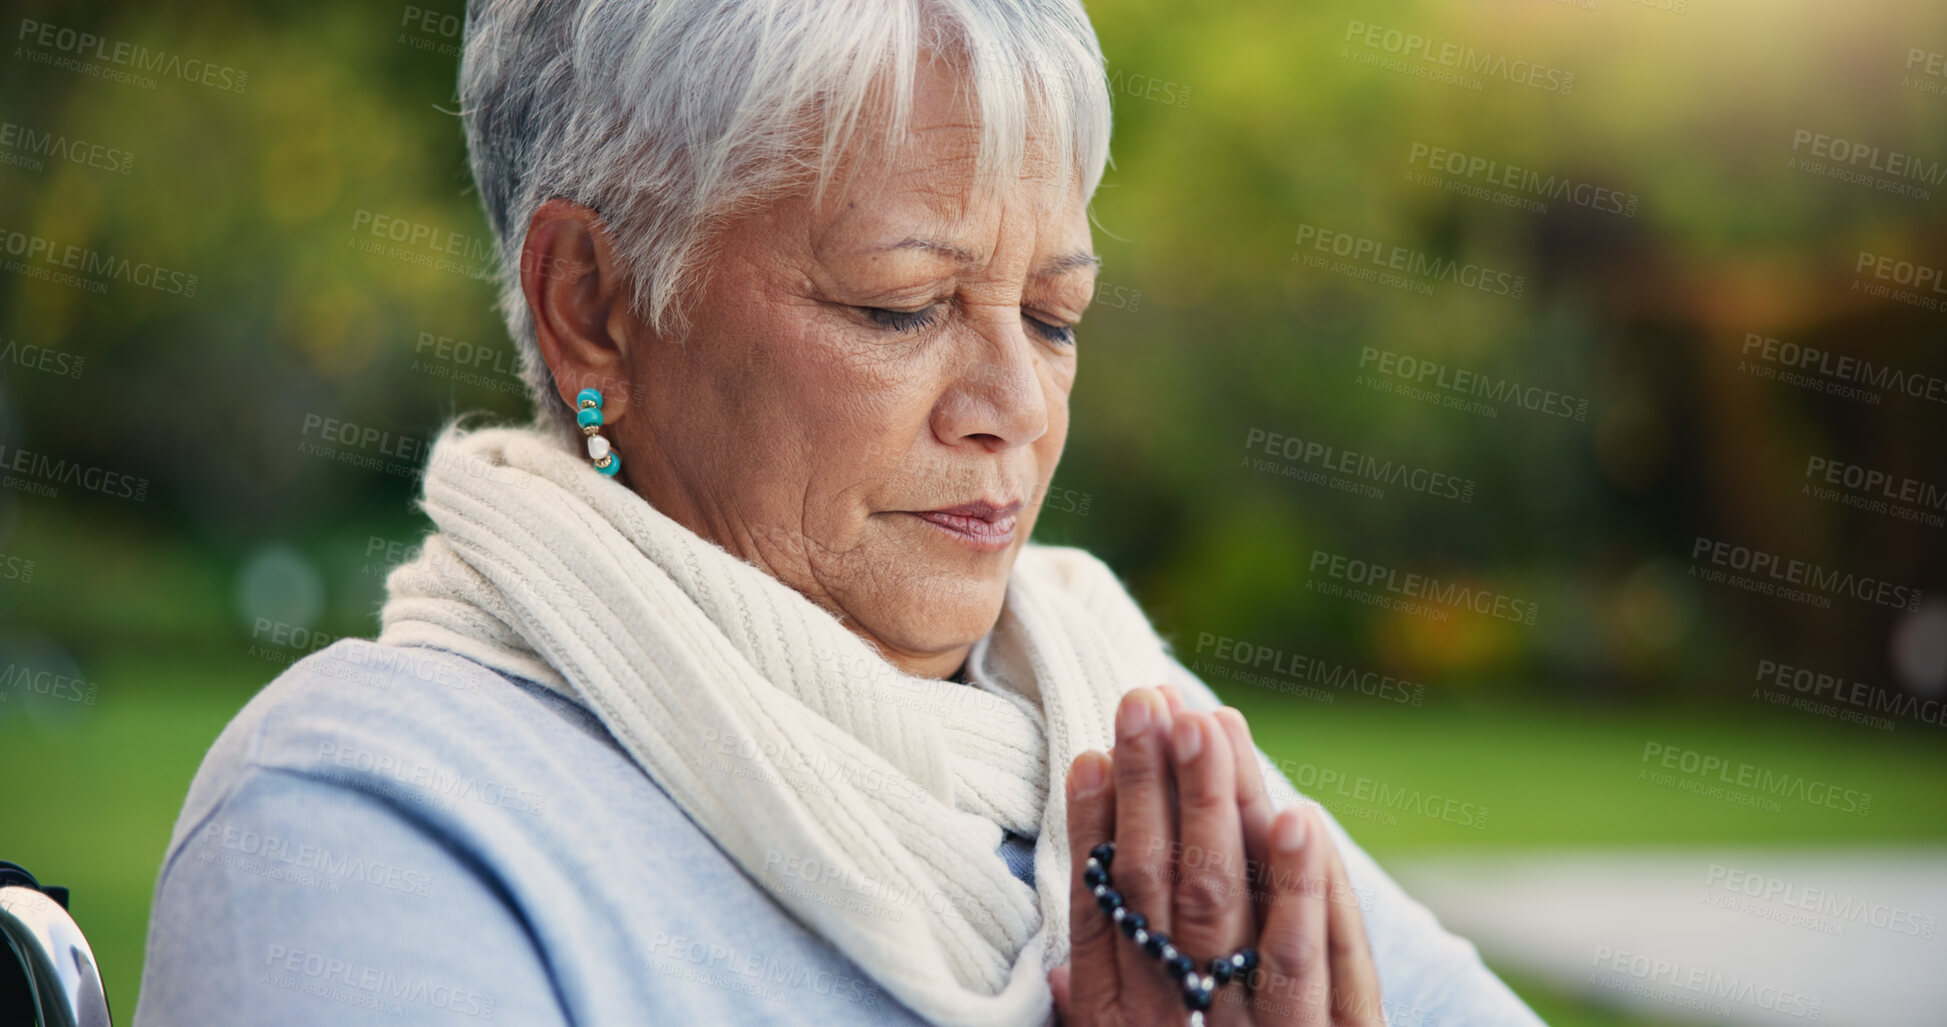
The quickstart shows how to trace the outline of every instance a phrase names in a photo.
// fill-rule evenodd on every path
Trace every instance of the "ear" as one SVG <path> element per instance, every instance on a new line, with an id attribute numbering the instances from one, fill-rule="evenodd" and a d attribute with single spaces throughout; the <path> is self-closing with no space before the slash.
<path id="1" fill-rule="evenodd" d="M 522 247 L 520 268 L 522 289 L 534 322 L 541 355 L 552 372 L 559 395 L 571 410 L 582 387 L 595 387 L 603 392 L 605 419 L 611 422 L 625 413 L 633 389 L 632 358 L 640 357 L 634 346 L 635 323 L 629 303 L 629 288 L 606 226 L 592 209 L 557 197 L 542 204 L 531 218 Z"/>

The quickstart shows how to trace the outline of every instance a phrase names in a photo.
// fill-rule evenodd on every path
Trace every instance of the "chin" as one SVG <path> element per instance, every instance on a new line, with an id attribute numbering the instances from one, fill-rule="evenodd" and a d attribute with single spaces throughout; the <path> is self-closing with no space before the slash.
<path id="1" fill-rule="evenodd" d="M 910 586 L 890 603 L 880 604 L 872 623 L 865 625 L 875 637 L 902 651 L 917 654 L 941 653 L 972 644 L 991 630 L 997 620 L 1005 597 L 1006 575 L 1004 566 L 996 577 L 969 577 L 965 572 L 909 575 Z"/>

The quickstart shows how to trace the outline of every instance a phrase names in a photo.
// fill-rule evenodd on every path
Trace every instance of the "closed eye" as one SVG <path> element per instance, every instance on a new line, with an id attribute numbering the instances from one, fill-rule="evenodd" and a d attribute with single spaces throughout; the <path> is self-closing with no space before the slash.
<path id="1" fill-rule="evenodd" d="M 932 326 L 937 320 L 937 304 L 915 311 L 903 311 L 887 308 L 865 307 L 861 308 L 874 323 L 889 330 L 900 332 L 915 332 Z"/>
<path id="2" fill-rule="evenodd" d="M 939 318 L 939 305 L 935 304 L 915 311 L 905 311 L 889 308 L 859 307 L 874 324 L 891 331 L 904 333 L 917 332 L 933 326 Z M 1065 346 L 1073 345 L 1075 341 L 1074 327 L 1049 322 L 1024 312 L 1023 320 L 1035 333 L 1048 341 Z"/>
<path id="3" fill-rule="evenodd" d="M 1073 345 L 1075 341 L 1074 326 L 1054 324 L 1024 313 L 1023 318 L 1037 334 L 1050 341 L 1064 346 Z"/>

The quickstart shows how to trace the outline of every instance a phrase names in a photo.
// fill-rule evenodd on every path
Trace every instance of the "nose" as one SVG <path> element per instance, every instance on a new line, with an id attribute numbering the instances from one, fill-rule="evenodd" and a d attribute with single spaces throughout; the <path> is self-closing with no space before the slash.
<path id="1" fill-rule="evenodd" d="M 1044 383 L 1036 342 L 1025 332 L 1017 306 L 970 323 L 961 334 L 963 342 L 935 410 L 934 429 L 939 440 L 952 447 L 971 442 L 993 452 L 1033 444 L 1050 430 L 1049 395 Z"/>

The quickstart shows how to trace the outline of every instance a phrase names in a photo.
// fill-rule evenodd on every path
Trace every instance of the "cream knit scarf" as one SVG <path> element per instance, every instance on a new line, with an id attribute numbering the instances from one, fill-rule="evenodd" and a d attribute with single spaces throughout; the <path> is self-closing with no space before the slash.
<path id="1" fill-rule="evenodd" d="M 557 690 L 594 712 L 639 765 L 767 892 L 922 1018 L 945 1025 L 1045 1024 L 1053 1014 L 1044 972 L 1067 957 L 1069 868 L 1065 839 L 1064 775 L 1077 753 L 1110 745 L 1113 704 L 1128 688 L 1168 680 L 1163 644 L 1108 567 L 1078 549 L 1029 544 L 1019 551 L 998 623 L 973 649 L 968 684 L 904 675 L 826 610 L 757 568 L 687 530 L 551 436 L 524 427 L 466 430 L 451 424 L 433 447 L 421 504 L 436 526 L 417 558 L 390 573 L 380 643 L 438 647 Z M 1003 829 L 1036 839 L 1034 890 L 1014 878 L 998 853 Z"/>

